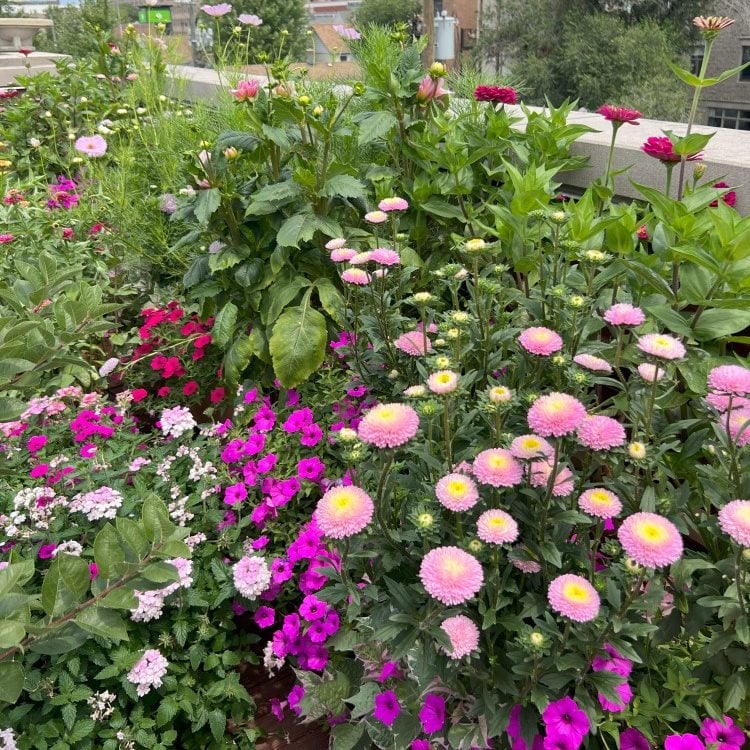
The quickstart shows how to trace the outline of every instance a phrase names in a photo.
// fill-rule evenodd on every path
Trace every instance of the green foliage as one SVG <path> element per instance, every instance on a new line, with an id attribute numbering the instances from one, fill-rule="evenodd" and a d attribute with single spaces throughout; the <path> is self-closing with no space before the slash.
<path id="1" fill-rule="evenodd" d="M 47 15 L 54 23 L 54 28 L 46 33 L 46 38 L 40 43 L 39 48 L 48 51 L 70 55 L 76 58 L 83 58 L 97 53 L 99 45 L 99 38 L 102 32 L 109 33 L 115 24 L 115 18 L 109 0 L 83 0 L 79 6 L 50 7 L 47 11 Z"/>
<path id="2" fill-rule="evenodd" d="M 355 24 L 361 28 L 371 25 L 394 26 L 400 23 L 412 23 L 414 19 L 421 11 L 421 3 L 417 0 L 364 0 L 355 11 L 353 18 Z"/>

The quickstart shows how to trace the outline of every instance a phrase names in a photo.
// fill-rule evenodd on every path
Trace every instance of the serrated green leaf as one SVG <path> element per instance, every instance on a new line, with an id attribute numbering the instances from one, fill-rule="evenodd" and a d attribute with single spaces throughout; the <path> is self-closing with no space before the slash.
<path id="1" fill-rule="evenodd" d="M 0 620 L 0 648 L 11 648 L 21 643 L 26 635 L 26 631 L 22 623 L 12 620 Z"/>
<path id="2" fill-rule="evenodd" d="M 377 139 L 384 138 L 397 124 L 397 119 L 391 112 L 383 110 L 374 112 L 365 113 L 354 118 L 359 127 L 358 141 L 359 145 L 366 145 Z"/>
<path id="3" fill-rule="evenodd" d="M 78 648 L 88 639 L 89 635 L 75 624 L 70 622 L 58 630 L 54 631 L 52 635 L 32 641 L 29 647 L 29 650 L 40 654 L 53 655 L 63 654 Z"/>
<path id="4" fill-rule="evenodd" d="M 298 247 L 301 237 L 302 230 L 305 222 L 311 218 L 311 214 L 297 213 L 287 218 L 278 231 L 276 240 L 279 245 L 283 247 Z"/>
<path id="5" fill-rule="evenodd" d="M 212 214 L 217 210 L 221 203 L 221 191 L 217 188 L 212 188 L 205 190 L 199 190 L 193 208 L 197 221 L 203 225 L 207 224 Z"/>
<path id="6" fill-rule="evenodd" d="M 12 563 L 2 570 L 0 570 L 0 597 L 4 596 L 12 590 L 17 585 L 22 585 L 32 578 L 34 571 L 34 560 L 31 559 L 16 563 Z"/>
<path id="7" fill-rule="evenodd" d="M 321 195 L 328 197 L 357 198 L 364 198 L 366 194 L 364 184 L 356 178 L 349 175 L 342 174 L 330 177 L 326 182 L 321 190 Z"/>
<path id="8" fill-rule="evenodd" d="M 226 726 L 226 713 L 220 709 L 214 709 L 208 713 L 208 722 L 211 733 L 215 741 L 220 742 L 224 735 Z"/>

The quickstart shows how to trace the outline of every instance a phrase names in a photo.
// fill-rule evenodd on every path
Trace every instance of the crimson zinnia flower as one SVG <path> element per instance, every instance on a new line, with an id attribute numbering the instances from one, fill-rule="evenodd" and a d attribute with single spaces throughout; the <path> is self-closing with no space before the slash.
<path id="1" fill-rule="evenodd" d="M 681 155 L 675 152 L 673 143 L 667 136 L 662 137 L 649 137 L 640 149 L 648 155 L 658 159 L 663 162 L 679 162 L 681 159 Z M 686 160 L 691 161 L 703 159 L 703 152 L 697 153 L 686 155 Z"/>
<path id="2" fill-rule="evenodd" d="M 596 112 L 602 115 L 609 121 L 619 124 L 627 123 L 635 125 L 640 125 L 637 119 L 641 117 L 642 113 L 637 110 L 608 104 L 604 104 Z"/>
<path id="3" fill-rule="evenodd" d="M 735 205 L 736 201 L 736 192 L 732 190 L 728 192 L 721 196 L 721 200 L 729 206 L 731 207 Z M 730 187 L 726 182 L 721 181 L 714 184 L 713 187 L 718 189 Z M 708 204 L 712 207 L 718 207 L 718 199 Z"/>
<path id="4" fill-rule="evenodd" d="M 518 100 L 518 95 L 516 89 L 509 87 L 491 86 L 481 85 L 476 87 L 474 94 L 475 100 L 482 102 L 488 102 L 508 104 L 516 104 Z"/>
<path id="5" fill-rule="evenodd" d="M 33 48 L 19 48 L 17 53 L 21 54 L 26 57 L 35 51 L 34 50 Z"/>

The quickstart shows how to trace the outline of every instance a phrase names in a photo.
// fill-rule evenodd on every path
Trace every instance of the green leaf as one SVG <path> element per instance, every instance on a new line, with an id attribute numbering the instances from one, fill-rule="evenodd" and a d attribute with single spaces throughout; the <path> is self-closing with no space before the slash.
<path id="1" fill-rule="evenodd" d="M 173 533 L 175 526 L 170 519 L 166 506 L 154 495 L 149 495 L 144 501 L 142 509 L 142 519 L 143 527 L 147 538 L 151 543 L 159 544 Z"/>
<path id="2" fill-rule="evenodd" d="M 366 194 L 364 184 L 356 178 L 345 174 L 331 176 L 325 183 L 320 192 L 323 196 L 331 197 L 354 198 L 358 198 L 363 199 Z"/>
<path id="3" fill-rule="evenodd" d="M 12 620 L 0 620 L 0 648 L 11 648 L 21 643 L 26 635 L 26 631 L 23 625 L 19 622 Z"/>
<path id="4" fill-rule="evenodd" d="M 117 531 L 126 546 L 138 560 L 143 559 L 149 550 L 149 545 L 145 535 L 138 523 L 129 518 L 118 517 L 115 522 Z"/>
<path id="5" fill-rule="evenodd" d="M 741 331 L 750 326 L 750 311 L 737 309 L 717 309 L 706 310 L 701 316 L 695 328 L 695 337 L 700 341 L 714 340 Z"/>
<path id="6" fill-rule="evenodd" d="M 654 304 L 644 303 L 642 307 L 664 325 L 669 331 L 688 338 L 692 337 L 692 332 L 684 317 L 674 310 L 669 305 L 663 304 Z"/>
<path id="7" fill-rule="evenodd" d="M 89 585 L 89 570 L 88 563 L 81 558 L 63 553 L 58 555 L 54 560 L 43 580 L 41 594 L 41 603 L 46 613 L 52 617 L 59 616 L 72 608 L 83 596 Z"/>
<path id="8" fill-rule="evenodd" d="M 210 730 L 213 737 L 216 742 L 220 742 L 225 734 L 226 722 L 226 713 L 220 709 L 214 709 L 208 713 L 208 721 Z"/>
<path id="9" fill-rule="evenodd" d="M 264 265 L 262 260 L 258 258 L 252 258 L 235 270 L 234 275 L 235 281 L 241 286 L 247 288 L 252 288 L 261 277 L 263 272 Z"/>
<path id="10" fill-rule="evenodd" d="M 226 345 L 233 335 L 239 310 L 235 304 L 229 300 L 218 313 L 211 331 L 213 342 L 220 346 Z"/>
<path id="11" fill-rule="evenodd" d="M 274 325 L 273 332 L 269 342 L 269 347 L 275 373 L 284 388 L 296 387 L 319 368 L 324 359 L 327 336 L 325 316 L 312 308 L 310 302 L 311 295 L 309 290 L 300 306 L 285 310 Z"/>
<path id="12" fill-rule="evenodd" d="M 379 694 L 380 690 L 377 684 L 372 682 L 367 682 L 362 685 L 357 693 L 351 697 L 346 698 L 346 702 L 352 705 L 351 718 L 356 719 L 368 715 L 373 711 L 375 696 Z"/>
<path id="13" fill-rule="evenodd" d="M 420 208 L 428 213 L 448 219 L 455 219 L 461 221 L 465 219 L 463 212 L 458 206 L 455 206 L 440 198 L 432 197 L 421 203 Z"/>
<path id="14" fill-rule="evenodd" d="M 16 702 L 22 692 L 24 680 L 24 671 L 20 664 L 16 662 L 4 662 L 0 664 L 0 701 L 12 704 Z"/>
<path id="15" fill-rule="evenodd" d="M 17 563 L 12 563 L 2 570 L 0 570 L 0 599 L 8 593 L 17 585 L 22 585 L 32 578 L 34 571 L 34 560 L 30 559 Z"/>
<path id="16" fill-rule="evenodd" d="M 317 290 L 320 303 L 323 308 L 336 323 L 343 326 L 345 322 L 345 305 L 343 297 L 332 281 L 324 277 L 321 277 L 315 280 L 314 285 Z"/>
<path id="17" fill-rule="evenodd" d="M 48 655 L 56 655 L 66 653 L 74 650 L 78 648 L 88 639 L 89 635 L 74 623 L 70 622 L 61 628 L 53 632 L 52 635 L 35 640 L 29 645 L 29 650 L 33 652 Z"/>
<path id="18" fill-rule="evenodd" d="M 108 522 L 97 534 L 94 541 L 94 556 L 99 574 L 105 582 L 119 577 L 126 570 L 125 553 L 118 534 L 113 525 Z"/>
<path id="19" fill-rule="evenodd" d="M 223 152 L 226 148 L 233 147 L 245 151 L 251 151 L 255 149 L 261 141 L 257 136 L 251 133 L 243 131 L 225 131 L 218 136 L 216 143 L 216 149 Z"/>
<path id="20" fill-rule="evenodd" d="M 205 190 L 200 190 L 194 204 L 193 208 L 196 218 L 200 224 L 206 225 L 212 214 L 217 210 L 221 203 L 221 191 L 217 188 L 212 188 Z"/>
<path id="21" fill-rule="evenodd" d="M 0 422 L 12 421 L 18 418 L 24 410 L 26 406 L 24 402 L 15 398 L 5 397 L 0 397 Z"/>
<path id="22" fill-rule="evenodd" d="M 728 676 L 724 684 L 723 699 L 723 710 L 727 712 L 738 709 L 742 706 L 747 690 L 745 683 L 745 677 L 741 671 L 736 671 Z"/>
<path id="23" fill-rule="evenodd" d="M 115 609 L 135 609 L 138 605 L 138 601 L 130 588 L 121 587 L 112 591 L 99 601 L 99 606 Z"/>
<path id="24" fill-rule="evenodd" d="M 287 218 L 280 228 L 276 238 L 278 245 L 285 247 L 298 247 L 303 226 L 307 220 L 311 218 L 310 214 L 298 213 Z"/>
<path id="25" fill-rule="evenodd" d="M 224 360 L 224 375 L 230 383 L 238 383 L 253 354 L 259 355 L 255 347 L 263 333 L 256 327 L 249 335 L 242 334 L 236 338 L 226 353 Z"/>
<path id="26" fill-rule="evenodd" d="M 365 727 L 363 723 L 352 724 L 350 723 L 343 723 L 334 727 L 331 733 L 333 739 L 332 750 L 354 750 L 357 744 L 364 734 Z"/>
<path id="27" fill-rule="evenodd" d="M 101 608 L 96 606 L 92 606 L 85 609 L 76 616 L 74 622 L 84 630 L 95 635 L 115 641 L 128 640 L 128 633 L 124 621 L 120 615 L 112 609 Z"/>
<path id="28" fill-rule="evenodd" d="M 377 139 L 385 137 L 397 124 L 397 119 L 390 111 L 378 111 L 377 112 L 365 113 L 354 118 L 359 127 L 359 131 L 358 142 L 360 146 L 368 144 Z"/>
<path id="29" fill-rule="evenodd" d="M 148 580 L 155 583 L 171 583 L 179 581 L 179 575 L 176 567 L 170 563 L 164 562 L 157 562 L 149 565 L 142 571 L 141 575 Z"/>
<path id="30" fill-rule="evenodd" d="M 702 150 L 709 142 L 713 136 L 713 134 L 692 133 L 691 135 L 684 137 L 674 137 L 674 152 L 681 155 L 689 155 L 694 154 Z"/>

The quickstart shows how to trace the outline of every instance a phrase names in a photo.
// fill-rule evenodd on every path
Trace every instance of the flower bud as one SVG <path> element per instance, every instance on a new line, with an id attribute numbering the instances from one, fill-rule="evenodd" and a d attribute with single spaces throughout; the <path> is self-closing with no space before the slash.
<path id="1" fill-rule="evenodd" d="M 706 170 L 706 164 L 702 162 L 699 162 L 694 165 L 693 173 L 696 180 L 700 179 L 704 174 Z"/>
<path id="2" fill-rule="evenodd" d="M 444 64 L 440 62 L 436 61 L 430 66 L 429 71 L 430 75 L 435 77 L 439 77 L 444 76 L 446 72 L 446 68 Z"/>
<path id="3" fill-rule="evenodd" d="M 309 96 L 305 95 L 302 95 L 298 97 L 298 101 L 301 106 L 306 107 L 311 103 L 311 100 Z"/>
<path id="4" fill-rule="evenodd" d="M 224 149 L 223 154 L 228 160 L 232 160 L 238 158 L 240 152 L 233 145 Z"/>

